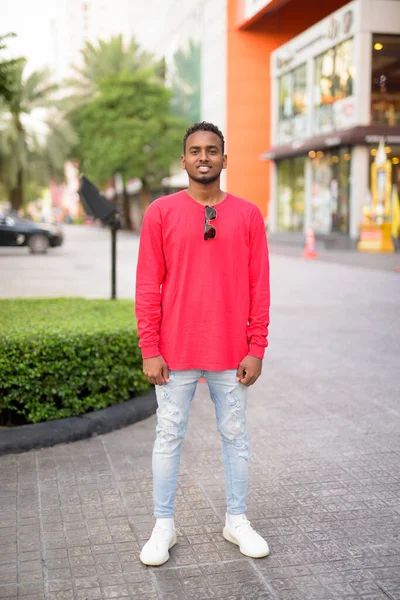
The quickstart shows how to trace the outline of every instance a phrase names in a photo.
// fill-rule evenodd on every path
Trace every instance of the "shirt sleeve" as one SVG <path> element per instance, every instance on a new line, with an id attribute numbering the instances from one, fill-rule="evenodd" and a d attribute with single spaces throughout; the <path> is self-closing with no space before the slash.
<path id="1" fill-rule="evenodd" d="M 267 240 L 264 222 L 260 210 L 253 211 L 250 229 L 249 275 L 250 297 L 250 310 L 248 324 L 247 335 L 249 346 L 249 355 L 263 359 L 265 350 L 268 345 L 268 328 L 270 320 L 270 279 L 269 256 Z"/>
<path id="2" fill-rule="evenodd" d="M 159 342 L 159 334 L 161 318 L 161 288 L 165 275 L 165 261 L 163 252 L 162 219 L 159 208 L 153 203 L 145 212 L 141 230 L 136 279 L 136 294 L 135 309 L 138 327 L 139 345 L 144 359 L 160 355 Z"/>

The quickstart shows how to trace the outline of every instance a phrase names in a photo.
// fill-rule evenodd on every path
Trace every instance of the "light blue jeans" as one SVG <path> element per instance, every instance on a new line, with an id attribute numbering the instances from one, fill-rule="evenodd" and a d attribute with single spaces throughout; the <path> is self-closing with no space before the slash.
<path id="1" fill-rule="evenodd" d="M 248 475 L 249 446 L 246 428 L 247 387 L 236 381 L 236 370 L 216 371 L 186 370 L 186 371 L 169 371 L 170 383 L 156 387 L 158 407 L 157 414 L 156 438 L 153 451 L 153 491 L 154 513 L 157 518 L 169 518 L 174 516 L 174 505 L 182 442 L 186 431 L 190 404 L 194 396 L 199 378 L 204 377 L 207 382 L 211 398 L 214 404 L 218 429 L 222 443 L 222 452 L 225 476 L 227 507 L 227 512 L 238 515 L 246 512 L 246 498 Z"/>

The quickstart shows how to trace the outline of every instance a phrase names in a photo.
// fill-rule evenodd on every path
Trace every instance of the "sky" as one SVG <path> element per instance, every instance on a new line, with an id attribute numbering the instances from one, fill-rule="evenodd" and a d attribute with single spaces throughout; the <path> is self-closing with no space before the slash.
<path id="1" fill-rule="evenodd" d="M 54 49 L 54 44 L 51 32 L 51 25 L 55 18 L 56 4 L 53 0 L 14 0 L 0 0 L 0 34 L 12 32 L 17 33 L 18 37 L 7 41 L 7 46 L 13 57 L 22 55 L 28 57 L 30 70 L 42 68 L 49 63 L 49 57 Z"/>
<path id="2" fill-rule="evenodd" d="M 7 44 L 10 54 L 14 57 L 22 55 L 28 59 L 27 68 L 29 72 L 49 66 L 57 71 L 56 55 L 60 56 L 60 49 L 63 43 L 59 33 L 60 23 L 64 23 L 63 11 L 71 11 L 71 7 L 75 4 L 77 13 L 77 22 L 83 0 L 0 0 L 0 35 L 13 31 L 17 34 L 17 38 L 8 40 Z M 93 7 L 96 16 L 101 14 L 100 6 L 106 7 L 113 19 L 110 25 L 113 29 L 112 33 L 127 32 L 134 34 L 137 40 L 144 49 L 153 50 L 154 42 L 161 33 L 163 18 L 167 3 L 160 0 L 86 0 Z M 128 18 L 119 17 L 118 11 L 122 14 L 128 14 Z M 108 27 L 106 22 L 103 27 Z"/>

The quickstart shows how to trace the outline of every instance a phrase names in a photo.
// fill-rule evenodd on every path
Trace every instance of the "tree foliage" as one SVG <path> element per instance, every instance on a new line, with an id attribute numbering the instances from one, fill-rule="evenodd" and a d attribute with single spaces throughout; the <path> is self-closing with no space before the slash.
<path id="1" fill-rule="evenodd" d="M 74 154 L 81 162 L 81 169 L 100 186 L 118 173 L 122 176 L 124 187 L 130 178 L 137 177 L 142 183 L 144 209 L 148 201 L 146 195 L 151 185 L 158 183 L 168 174 L 171 162 L 180 154 L 182 133 L 186 123 L 171 114 L 170 106 L 171 92 L 151 76 L 151 72 L 142 71 L 135 73 L 123 73 L 106 78 L 99 85 L 99 92 L 93 100 L 75 111 L 74 120 L 79 139 L 79 143 Z"/>
<path id="2" fill-rule="evenodd" d="M 20 209 L 24 203 L 24 193 L 28 188 L 32 190 L 32 181 L 39 185 L 47 185 L 50 177 L 60 181 L 64 177 L 64 164 L 71 146 L 76 142 L 76 137 L 71 127 L 54 107 L 57 86 L 52 84 L 49 70 L 36 71 L 24 77 L 25 61 L 18 61 L 10 71 L 12 93 L 8 102 L 0 100 L 0 175 L 3 185 L 7 190 L 12 208 L 16 210 Z"/>
<path id="3" fill-rule="evenodd" d="M 66 80 L 65 85 L 70 90 L 69 103 L 65 106 L 72 108 L 90 101 L 98 90 L 98 86 L 105 78 L 124 73 L 135 73 L 145 70 L 152 74 L 152 76 L 160 81 L 164 80 L 164 60 L 156 61 L 152 53 L 140 50 L 139 44 L 132 38 L 126 46 L 121 35 L 117 35 L 107 40 L 98 40 L 96 44 L 87 41 L 81 52 L 81 65 L 72 65 L 75 76 Z"/>
<path id="4" fill-rule="evenodd" d="M 13 92 L 12 69 L 23 59 L 13 59 L 9 60 L 0 60 L 0 97 L 7 101 L 11 101 Z M 5 39 L 16 36 L 12 33 L 0 36 L 0 51 L 4 50 L 7 47 L 5 43 Z"/>
<path id="5" fill-rule="evenodd" d="M 200 121 L 201 105 L 201 51 L 200 44 L 190 39 L 187 48 L 182 48 L 175 52 L 173 59 L 173 67 L 171 79 L 171 88 L 173 93 L 172 104 L 172 109 L 174 114 L 183 118 L 188 122 L 192 123 Z"/>

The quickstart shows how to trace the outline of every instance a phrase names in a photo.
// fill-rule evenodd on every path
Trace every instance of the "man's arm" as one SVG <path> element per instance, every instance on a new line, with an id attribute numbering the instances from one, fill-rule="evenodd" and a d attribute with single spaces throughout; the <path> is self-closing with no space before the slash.
<path id="1" fill-rule="evenodd" d="M 250 232 L 249 279 L 250 293 L 250 307 L 247 334 L 249 349 L 248 355 L 240 362 L 237 374 L 238 381 L 248 386 L 252 385 L 260 376 L 265 349 L 268 344 L 268 334 L 270 299 L 270 278 L 268 246 L 263 218 L 259 210 L 255 210 L 252 217 Z"/>
<path id="2" fill-rule="evenodd" d="M 141 232 L 136 278 L 136 298 L 135 307 L 138 326 L 139 344 L 142 351 L 144 373 L 151 383 L 160 384 L 167 380 L 168 374 L 165 363 L 160 354 L 159 343 L 159 334 L 161 318 L 161 288 L 165 275 L 165 262 L 163 252 L 162 227 L 161 215 L 158 206 L 151 204 L 144 217 Z"/>

